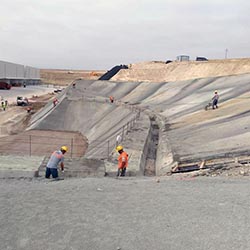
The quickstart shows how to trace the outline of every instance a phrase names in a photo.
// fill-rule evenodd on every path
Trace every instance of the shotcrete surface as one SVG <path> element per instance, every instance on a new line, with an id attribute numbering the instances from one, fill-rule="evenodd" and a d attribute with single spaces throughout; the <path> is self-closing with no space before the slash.
<path id="1" fill-rule="evenodd" d="M 240 177 L 201 177 L 174 175 L 170 177 L 153 178 L 139 177 L 66 179 L 62 181 L 47 180 L 42 177 L 35 179 L 28 175 L 23 178 L 8 179 L 8 176 L 0 176 L 0 235 L 1 249 L 16 250 L 22 249 L 35 250 L 46 249 L 50 250 L 69 249 L 139 250 L 192 249 L 250 249 L 249 230 L 249 197 L 250 193 L 249 178 L 243 172 Z M 54 108 L 50 101 L 41 111 L 34 115 L 28 133 L 40 133 L 40 131 L 59 131 L 59 133 L 80 133 L 87 137 L 89 145 L 86 156 L 94 159 L 97 172 L 92 176 L 101 176 L 104 170 L 114 172 L 117 153 L 113 150 L 110 162 L 98 169 L 100 161 L 107 152 L 105 146 L 109 140 L 114 149 L 117 132 L 140 111 L 140 118 L 126 136 L 123 144 L 131 156 L 129 169 L 140 172 L 140 165 L 150 126 L 149 118 L 159 125 L 159 141 L 157 155 L 157 164 L 164 168 L 164 172 L 157 172 L 165 175 L 174 160 L 182 162 L 206 159 L 228 155 L 247 154 L 250 148 L 249 136 L 250 74 L 240 74 L 233 76 L 218 76 L 177 81 L 134 82 L 76 81 L 76 90 L 69 86 L 61 96 L 59 104 Z M 9 158 L 3 155 L 1 163 L 6 163 L 5 168 L 14 161 L 22 165 L 15 170 L 23 171 L 22 164 L 33 171 L 33 166 L 41 162 L 40 156 L 27 163 L 24 158 Z M 212 98 L 214 90 L 218 90 L 220 97 L 218 109 L 205 111 L 204 107 Z M 115 98 L 115 104 L 109 103 L 108 98 L 112 94 Z M 81 167 L 82 159 L 78 159 L 77 169 Z"/>
<path id="2" fill-rule="evenodd" d="M 183 162 L 197 159 L 201 160 L 216 157 L 224 156 L 228 154 L 245 154 L 250 148 L 250 143 L 248 139 L 250 128 L 248 122 L 250 113 L 248 109 L 250 102 L 250 73 L 241 75 L 220 77 L 213 77 L 165 83 L 129 82 L 124 83 L 103 81 L 94 81 L 90 82 L 78 81 L 76 89 L 68 88 L 67 92 L 58 107 L 36 124 L 35 129 L 45 129 L 73 131 L 78 131 L 87 137 L 90 143 L 99 141 L 100 145 L 110 139 L 114 142 L 117 131 L 133 117 L 135 113 L 140 111 L 150 116 L 154 116 L 161 121 L 161 133 L 166 134 L 168 148 L 167 151 L 157 151 L 159 157 L 171 152 L 175 160 Z M 216 89 L 220 96 L 218 109 L 205 111 L 204 107 L 211 99 Z M 105 153 L 98 150 L 92 150 L 89 156 L 94 157 Z M 115 98 L 115 104 L 108 103 L 108 98 L 112 94 Z M 132 141 L 127 147 L 133 148 Z M 160 141 L 162 146 L 165 139 Z M 165 162 L 170 160 L 165 158 Z M 136 134 L 132 135 L 136 138 Z"/>
<path id="3" fill-rule="evenodd" d="M 174 178 L 161 178 L 158 182 L 153 178 L 141 178 L 125 177 L 125 179 L 99 178 L 70 179 L 62 181 L 50 181 L 42 179 L 24 180 L 0 180 L 0 235 L 1 249 L 16 250 L 24 249 L 29 250 L 60 250 L 64 249 L 85 250 L 99 249 L 108 250 L 113 249 L 146 250 L 144 249 L 164 250 L 168 249 L 175 250 L 225 249 L 229 250 L 242 249 L 250 249 L 249 226 L 250 216 L 249 209 L 250 203 L 249 198 L 250 194 L 249 177 L 232 179 L 222 178 L 192 178 L 188 179 Z"/>
<path id="4" fill-rule="evenodd" d="M 42 156 L 34 156 L 30 157 L 20 156 L 14 155 L 16 156 L 10 155 L 1 155 L 0 158 L 0 179 L 5 178 L 33 178 L 36 174 L 38 168 L 42 162 L 44 157 Z M 0 182 L 2 181 L 1 179 Z"/>

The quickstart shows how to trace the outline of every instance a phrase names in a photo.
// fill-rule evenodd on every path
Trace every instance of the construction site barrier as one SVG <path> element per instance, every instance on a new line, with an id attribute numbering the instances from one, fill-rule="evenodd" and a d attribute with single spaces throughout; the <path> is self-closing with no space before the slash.
<path id="1" fill-rule="evenodd" d="M 63 138 L 42 136 L 32 135 L 21 135 L 17 136 L 12 136 L 4 137 L 0 138 L 0 154 L 5 154 L 31 156 L 39 156 L 50 155 L 54 150 L 59 150 L 62 145 L 68 145 L 69 150 L 65 156 L 72 158 L 81 157 L 85 152 L 87 147 L 87 143 L 85 144 L 77 142 L 72 138 Z"/>
<path id="2" fill-rule="evenodd" d="M 91 155 L 95 155 L 99 158 L 105 159 L 109 159 L 112 152 L 115 148 L 117 146 L 122 143 L 125 139 L 127 134 L 135 127 L 137 121 L 140 117 L 140 112 L 138 112 L 132 119 L 124 124 L 111 134 L 106 139 L 102 140 L 97 140 L 89 141 L 89 145 L 86 154 Z"/>
<path id="3" fill-rule="evenodd" d="M 61 138 L 48 136 L 28 135 L 14 135 L 0 138 L 0 154 L 4 154 L 32 156 L 39 156 L 50 155 L 54 151 L 58 149 L 63 145 L 68 145 L 69 150 L 65 156 L 69 158 L 77 158 L 82 157 L 85 153 L 98 152 L 98 158 L 109 159 L 111 153 L 117 145 L 123 141 L 128 133 L 135 125 L 137 120 L 140 116 L 140 113 L 137 113 L 131 120 L 120 127 L 106 138 L 103 140 L 95 140 L 87 142 L 76 142 L 74 138 Z M 120 135 L 120 141 L 117 141 L 117 136 Z"/>

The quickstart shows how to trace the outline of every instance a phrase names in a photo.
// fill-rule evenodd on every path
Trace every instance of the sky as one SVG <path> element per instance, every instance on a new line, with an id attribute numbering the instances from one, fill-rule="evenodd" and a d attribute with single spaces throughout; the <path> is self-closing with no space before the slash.
<path id="1" fill-rule="evenodd" d="M 244 0 L 0 0 L 0 60 L 27 65 L 40 68 L 65 69 L 107 70 L 116 65 L 148 61 L 160 61 L 175 60 L 177 55 L 189 55 L 193 61 L 198 56 L 203 56 L 209 59 L 240 58 L 250 58 L 250 1 Z"/>

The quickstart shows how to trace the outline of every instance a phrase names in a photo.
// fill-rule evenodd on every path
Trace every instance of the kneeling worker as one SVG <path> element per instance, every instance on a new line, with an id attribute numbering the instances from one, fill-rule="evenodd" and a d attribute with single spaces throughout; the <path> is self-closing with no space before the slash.
<path id="1" fill-rule="evenodd" d="M 116 147 L 116 151 L 120 154 L 118 158 L 118 168 L 117 177 L 120 176 L 125 176 L 126 170 L 126 169 L 128 166 L 128 154 L 124 151 L 122 146 L 120 145 Z"/>
<path id="2" fill-rule="evenodd" d="M 58 172 L 57 168 L 59 163 L 60 163 L 61 171 L 64 171 L 64 155 L 68 150 L 69 149 L 65 146 L 62 146 L 60 150 L 56 151 L 53 152 L 47 164 L 46 169 L 45 178 L 50 178 L 50 176 L 51 174 L 53 178 L 58 178 Z"/>

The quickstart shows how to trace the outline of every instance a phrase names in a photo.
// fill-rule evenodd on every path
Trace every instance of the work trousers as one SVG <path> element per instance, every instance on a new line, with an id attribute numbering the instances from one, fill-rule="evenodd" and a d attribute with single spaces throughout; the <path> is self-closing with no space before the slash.
<path id="1" fill-rule="evenodd" d="M 213 100 L 212 108 L 215 109 L 213 108 L 218 108 L 217 104 L 218 102 L 218 100 L 214 99 L 216 100 Z"/>
<path id="2" fill-rule="evenodd" d="M 123 176 L 124 177 L 126 173 L 126 168 L 121 168 L 123 169 L 118 168 L 117 175 L 118 176 Z"/>
<path id="3" fill-rule="evenodd" d="M 53 178 L 58 178 L 58 170 L 55 168 L 50 168 L 46 167 L 45 179 L 46 178 L 50 178 L 50 176 L 51 174 Z"/>

